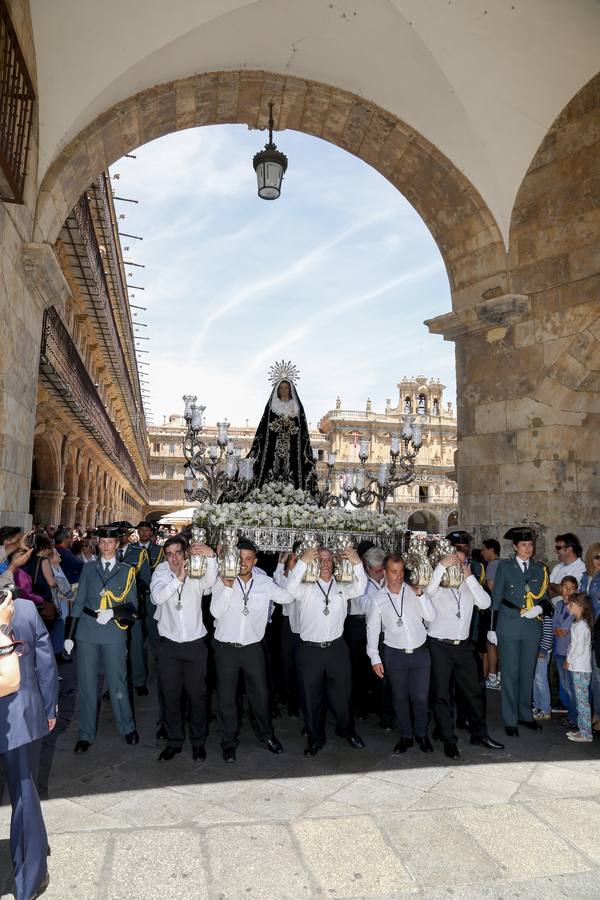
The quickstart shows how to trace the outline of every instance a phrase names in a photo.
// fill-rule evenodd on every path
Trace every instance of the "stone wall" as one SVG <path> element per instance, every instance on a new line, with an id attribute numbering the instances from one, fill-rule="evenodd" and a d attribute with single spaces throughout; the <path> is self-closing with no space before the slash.
<path id="1" fill-rule="evenodd" d="M 475 527 L 480 538 L 501 532 L 511 524 L 528 523 L 537 526 L 541 554 L 553 559 L 553 537 L 558 531 L 574 530 L 586 544 L 600 533 L 600 261 L 600 75 L 580 91 L 555 122 L 533 160 L 519 192 L 512 216 L 508 262 L 511 295 L 479 301 L 469 315 L 449 315 L 431 323 L 433 329 L 456 341 L 459 445 L 457 453 L 461 525 Z"/>

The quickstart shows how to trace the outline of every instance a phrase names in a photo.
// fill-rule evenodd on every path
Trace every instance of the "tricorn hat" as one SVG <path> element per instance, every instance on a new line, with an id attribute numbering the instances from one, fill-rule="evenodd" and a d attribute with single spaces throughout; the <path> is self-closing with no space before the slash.
<path id="1" fill-rule="evenodd" d="M 136 529 L 139 529 L 143 527 L 147 527 L 153 531 L 155 530 L 155 523 L 152 522 L 147 520 L 142 520 L 144 521 L 141 521 L 137 524 Z"/>
<path id="2" fill-rule="evenodd" d="M 459 544 L 471 544 L 471 537 L 466 531 L 462 530 L 455 530 L 450 532 L 446 536 L 446 538 L 453 546 Z"/>
<path id="3" fill-rule="evenodd" d="M 98 538 L 113 538 L 117 540 L 121 537 L 122 531 L 116 523 L 110 523 L 110 524 L 98 526 L 96 534 Z"/>
<path id="4" fill-rule="evenodd" d="M 521 541 L 534 541 L 535 537 L 531 528 L 524 526 L 520 526 L 518 527 L 512 527 L 505 533 L 504 538 L 511 541 L 515 544 Z"/>

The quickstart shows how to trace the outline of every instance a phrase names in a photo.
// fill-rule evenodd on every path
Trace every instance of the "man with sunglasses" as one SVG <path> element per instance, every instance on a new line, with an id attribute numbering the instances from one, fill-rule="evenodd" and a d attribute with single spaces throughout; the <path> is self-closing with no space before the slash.
<path id="1" fill-rule="evenodd" d="M 555 548 L 558 561 L 550 573 L 549 593 L 552 598 L 560 597 L 560 585 L 562 578 L 568 575 L 575 577 L 579 585 L 583 576 L 586 572 L 586 567 L 582 558 L 582 547 L 576 535 L 572 533 L 566 533 L 555 536 Z"/>

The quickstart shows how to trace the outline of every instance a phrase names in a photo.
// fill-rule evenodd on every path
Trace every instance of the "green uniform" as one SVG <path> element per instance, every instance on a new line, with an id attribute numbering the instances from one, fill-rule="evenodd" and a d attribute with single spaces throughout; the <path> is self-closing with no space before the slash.
<path id="1" fill-rule="evenodd" d="M 146 687 L 147 669 L 144 648 L 144 623 L 147 613 L 147 599 L 149 595 L 151 571 L 148 553 L 139 543 L 128 543 L 124 549 L 123 556 L 123 561 L 136 569 L 136 583 L 138 599 L 138 618 L 130 630 L 130 658 L 132 683 L 134 688 Z"/>
<path id="2" fill-rule="evenodd" d="M 137 609 L 137 597 L 135 579 L 129 580 L 130 566 L 116 559 L 111 571 L 106 573 L 102 559 L 84 564 L 72 613 L 73 619 L 77 621 L 77 667 L 80 711 L 79 738 L 90 743 L 95 740 L 99 661 L 102 656 L 115 721 L 119 732 L 123 736 L 135 730 L 135 725 L 128 694 L 126 665 L 127 643 L 126 631 L 119 627 L 113 619 L 104 625 L 99 624 L 95 617 L 85 613 L 85 609 L 96 611 L 101 608 L 102 594 L 106 590 L 120 597 L 130 584 L 122 602 L 133 603 Z"/>
<path id="3" fill-rule="evenodd" d="M 504 722 L 506 727 L 517 727 L 519 721 L 532 721 L 532 688 L 542 627 L 542 622 L 538 618 L 527 619 L 522 616 L 520 610 L 528 607 L 527 596 L 529 591 L 533 596 L 531 600 L 533 605 L 540 604 L 547 599 L 548 578 L 545 567 L 533 559 L 527 560 L 528 572 L 526 577 L 516 557 L 501 560 L 496 570 L 492 595 L 492 606 L 496 619 L 496 630 L 502 675 L 501 684 L 501 708 Z"/>

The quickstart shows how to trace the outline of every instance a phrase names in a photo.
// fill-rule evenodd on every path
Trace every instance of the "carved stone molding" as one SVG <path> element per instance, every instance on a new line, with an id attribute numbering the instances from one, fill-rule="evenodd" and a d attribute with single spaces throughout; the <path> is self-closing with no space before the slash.
<path id="1" fill-rule="evenodd" d="M 467 309 L 442 315 L 424 322 L 431 333 L 443 335 L 444 340 L 453 341 L 466 335 L 479 333 L 497 328 L 505 328 L 527 320 L 531 317 L 531 302 L 528 296 L 514 293 L 509 293 L 480 302 Z"/>
<path id="2" fill-rule="evenodd" d="M 53 248 L 49 243 L 23 243 L 22 256 L 23 266 L 33 295 L 39 303 L 42 309 L 53 306 L 61 313 L 66 300 L 72 295 Z"/>

